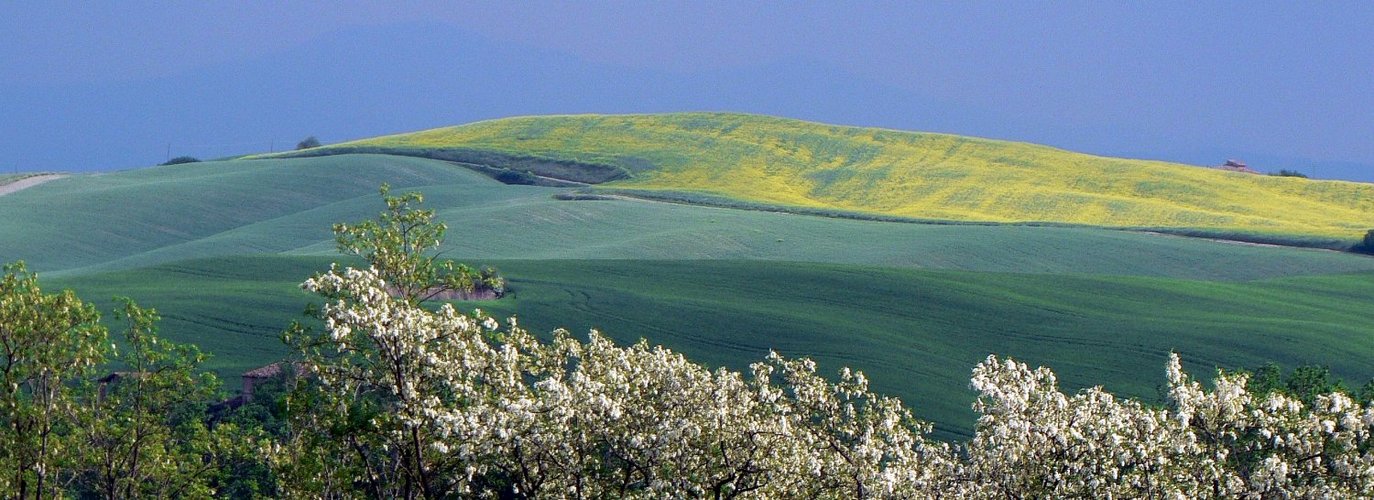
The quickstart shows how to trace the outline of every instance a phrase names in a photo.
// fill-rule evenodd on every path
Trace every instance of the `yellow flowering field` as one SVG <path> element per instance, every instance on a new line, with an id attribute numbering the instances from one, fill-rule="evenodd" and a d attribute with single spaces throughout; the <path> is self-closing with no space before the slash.
<path id="1" fill-rule="evenodd" d="M 615 188 L 699 193 L 763 204 L 958 221 L 1063 223 L 1115 227 L 1193 228 L 1211 231 L 1356 239 L 1374 226 L 1374 184 L 1255 175 L 1163 162 L 1100 157 L 1031 144 L 940 134 L 829 125 L 764 116 L 722 113 L 676 113 L 651 115 L 587 115 L 508 118 L 337 144 L 324 149 L 387 148 L 405 150 L 461 149 L 616 166 L 627 171 L 628 177 L 602 185 Z"/>

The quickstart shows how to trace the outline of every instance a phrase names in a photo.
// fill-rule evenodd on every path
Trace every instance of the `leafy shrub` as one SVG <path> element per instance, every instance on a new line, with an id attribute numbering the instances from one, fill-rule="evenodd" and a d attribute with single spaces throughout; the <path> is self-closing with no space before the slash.
<path id="1" fill-rule="evenodd" d="M 164 166 L 199 162 L 202 161 L 197 158 L 190 156 L 178 156 L 160 164 Z"/>
<path id="2" fill-rule="evenodd" d="M 1301 172 L 1293 170 L 1283 169 L 1275 173 L 1269 174 L 1275 176 L 1287 177 L 1308 178 L 1308 176 Z"/>
<path id="3" fill-rule="evenodd" d="M 1356 245 L 1353 249 L 1355 251 L 1374 255 L 1374 229 L 1369 229 L 1360 244 Z"/>
<path id="4" fill-rule="evenodd" d="M 320 141 L 314 136 L 310 136 L 298 143 L 295 150 L 302 150 L 320 147 L 321 145 Z"/>
<path id="5" fill-rule="evenodd" d="M 500 171 L 495 175 L 495 179 L 505 184 L 520 185 L 533 185 L 537 180 L 535 176 L 529 172 L 523 171 L 505 169 Z"/>

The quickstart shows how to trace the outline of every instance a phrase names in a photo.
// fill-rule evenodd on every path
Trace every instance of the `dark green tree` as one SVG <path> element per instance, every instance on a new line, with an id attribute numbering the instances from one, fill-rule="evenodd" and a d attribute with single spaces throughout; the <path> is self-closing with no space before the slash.
<path id="1" fill-rule="evenodd" d="M 297 143 L 296 150 L 301 150 L 319 147 L 321 144 L 319 140 L 314 136 L 310 136 Z"/>
<path id="2" fill-rule="evenodd" d="M 1350 393 L 1344 382 L 1332 376 L 1328 367 L 1319 365 L 1304 365 L 1296 368 L 1288 377 L 1286 383 L 1288 393 L 1310 407 L 1318 396 L 1335 392 Z"/>
<path id="3" fill-rule="evenodd" d="M 162 166 L 173 165 L 200 162 L 200 159 L 190 156 L 177 156 L 179 157 L 172 158 L 165 162 L 160 165 L 164 165 Z"/>
<path id="4" fill-rule="evenodd" d="M 1286 391 L 1286 386 L 1283 381 L 1283 375 L 1281 367 L 1275 363 L 1269 362 L 1255 369 L 1249 381 L 1247 386 L 1250 391 L 1257 395 L 1262 395 L 1277 391 L 1282 392 Z"/>

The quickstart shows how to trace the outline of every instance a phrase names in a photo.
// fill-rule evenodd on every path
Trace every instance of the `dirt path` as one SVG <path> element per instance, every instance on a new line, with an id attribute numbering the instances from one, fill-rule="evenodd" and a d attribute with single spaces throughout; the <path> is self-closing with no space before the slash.
<path id="1" fill-rule="evenodd" d="M 6 195 L 21 190 L 49 181 L 61 178 L 68 176 L 64 174 L 46 174 L 23 178 L 17 181 L 6 184 L 0 185 L 0 196 Z"/>

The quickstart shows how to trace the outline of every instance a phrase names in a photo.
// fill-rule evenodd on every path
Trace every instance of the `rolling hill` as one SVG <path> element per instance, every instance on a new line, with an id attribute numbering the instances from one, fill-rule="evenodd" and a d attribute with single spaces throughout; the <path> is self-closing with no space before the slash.
<path id="1" fill-rule="evenodd" d="M 555 198 L 569 188 L 506 185 L 444 161 L 385 155 L 348 155 L 319 158 L 206 162 L 132 170 L 112 174 L 71 176 L 0 197 L 0 261 L 24 260 L 41 272 L 65 274 L 133 268 L 202 257 L 265 254 L 334 255 L 330 224 L 372 217 L 380 209 L 375 187 L 387 181 L 398 190 L 420 190 L 452 229 L 444 254 L 469 259 L 645 259 L 668 260 L 739 259 L 819 262 L 1018 273 L 1065 273 L 1199 278 L 1229 281 L 1374 269 L 1374 259 L 1343 253 L 1305 249 L 1261 247 L 1141 233 L 1062 227 L 932 225 L 843 219 L 621 199 L 570 201 Z"/>
<path id="2" fill-rule="evenodd" d="M 381 210 L 376 187 L 386 181 L 398 191 L 420 191 L 450 229 L 442 256 L 501 269 L 512 283 L 513 297 L 464 305 L 517 316 L 534 331 L 599 329 L 624 343 L 643 337 L 711 365 L 742 367 L 770 350 L 816 357 L 828 373 L 846 364 L 866 371 L 881 392 L 900 395 L 946 437 L 966 435 L 971 426 L 967 370 L 991 352 L 1052 366 L 1069 388 L 1104 383 L 1112 391 L 1153 401 L 1166 353 L 1177 349 L 1199 374 L 1214 366 L 1247 367 L 1266 361 L 1327 364 L 1340 376 L 1359 382 L 1374 377 L 1374 324 L 1364 312 L 1374 308 L 1374 257 L 1325 250 L 1251 245 L 1079 225 L 929 224 L 727 208 L 603 195 L 621 191 L 643 192 L 661 169 L 648 153 L 635 158 L 578 156 L 574 160 L 491 149 L 460 151 L 462 159 L 494 162 L 475 166 L 454 164 L 453 149 L 437 148 L 424 154 L 332 154 L 315 157 L 213 161 L 62 178 L 0 197 L 0 261 L 26 260 L 49 289 L 68 287 L 109 311 L 113 295 L 129 296 L 163 313 L 163 332 L 172 339 L 197 343 L 214 357 L 209 366 L 227 378 L 286 354 L 276 335 L 313 299 L 297 285 L 336 259 L 330 224 L 371 218 Z M 509 185 L 477 172 L 492 165 L 516 166 L 567 180 L 597 181 L 592 197 L 585 186 Z M 1169 166 L 1188 174 L 1234 176 L 1190 167 Z M 1309 186 L 1363 189 L 1354 183 L 1291 184 Z M 1257 176 L 1244 182 L 1303 182 Z"/>
<path id="3" fill-rule="evenodd" d="M 478 166 L 593 184 L 619 193 L 681 201 L 945 221 L 1062 224 L 1159 229 L 1236 238 L 1346 248 L 1374 225 L 1374 184 L 1249 175 L 1161 162 L 1099 157 L 1036 145 L 940 134 L 835 126 L 764 116 L 720 113 L 678 113 L 654 115 L 589 115 L 510 118 L 342 143 L 283 156 L 378 152 L 455 160 Z"/>

